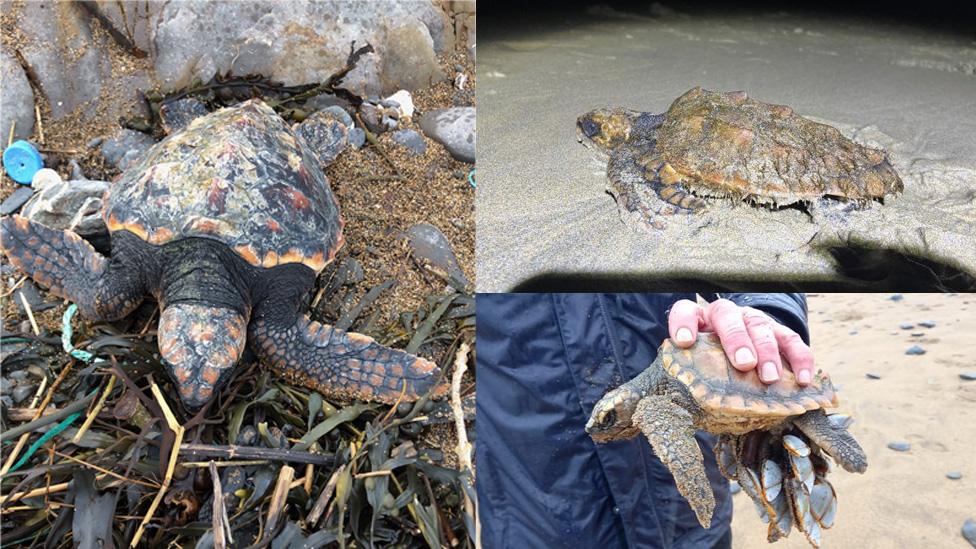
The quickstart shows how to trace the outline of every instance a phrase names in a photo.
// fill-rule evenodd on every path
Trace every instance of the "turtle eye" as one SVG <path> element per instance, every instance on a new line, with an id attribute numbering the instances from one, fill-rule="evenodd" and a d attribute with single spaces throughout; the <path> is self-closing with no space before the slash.
<path id="1" fill-rule="evenodd" d="M 590 119 L 586 118 L 579 119 L 578 125 L 584 135 L 588 138 L 592 138 L 600 133 L 600 127 Z"/>

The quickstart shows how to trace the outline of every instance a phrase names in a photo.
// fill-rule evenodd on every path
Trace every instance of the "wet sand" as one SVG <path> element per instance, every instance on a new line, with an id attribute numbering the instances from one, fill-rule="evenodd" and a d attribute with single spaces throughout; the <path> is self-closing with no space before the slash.
<path id="1" fill-rule="evenodd" d="M 976 295 L 905 294 L 902 301 L 891 301 L 888 294 L 824 294 L 809 296 L 811 335 L 818 366 L 828 372 L 840 389 L 840 409 L 855 416 L 852 432 L 866 450 L 870 467 L 862 476 L 835 469 L 828 478 L 837 491 L 839 504 L 835 527 L 824 532 L 822 547 L 888 548 L 892 547 L 969 548 L 960 531 L 965 519 L 976 517 L 976 381 L 963 381 L 958 374 L 976 370 Z M 765 546 L 766 525 L 762 524 L 749 497 L 741 492 L 734 496 L 733 547 L 745 549 Z M 788 538 L 770 546 L 784 549 L 810 547 L 796 530 Z M 896 452 L 886 447 L 892 441 L 910 442 L 909 452 Z M 922 356 L 909 356 L 904 352 L 914 344 L 928 351 Z M 962 473 L 960 481 L 945 478 L 950 470 Z M 935 328 L 919 327 L 918 322 L 934 320 Z M 911 330 L 899 329 L 902 322 L 916 324 Z M 882 379 L 867 379 L 866 373 L 878 374 Z"/>
<path id="2" fill-rule="evenodd" d="M 976 237 L 976 130 L 974 82 L 976 54 L 972 39 L 899 25 L 801 16 L 787 13 L 726 17 L 673 14 L 655 18 L 601 12 L 558 19 L 548 27 L 535 25 L 528 31 L 512 31 L 508 25 L 484 25 L 479 62 L 479 188 L 476 202 L 478 291 L 507 291 L 535 277 L 613 279 L 622 287 L 647 281 L 650 277 L 696 279 L 741 288 L 741 281 L 769 281 L 807 284 L 837 280 L 839 267 L 829 250 L 853 243 L 872 249 L 889 249 L 976 274 L 976 253 L 970 244 Z M 791 105 L 799 114 L 830 123 L 859 142 L 887 149 L 907 188 L 902 195 L 837 221 L 808 216 L 798 209 L 770 212 L 749 206 L 718 205 L 687 223 L 672 222 L 665 232 L 636 233 L 621 222 L 614 199 L 606 193 L 605 165 L 576 141 L 574 126 L 577 116 L 598 107 L 614 105 L 662 113 L 675 98 L 695 85 L 714 90 L 744 90 L 761 101 Z M 861 278 L 845 281 L 868 292 L 879 288 Z"/>

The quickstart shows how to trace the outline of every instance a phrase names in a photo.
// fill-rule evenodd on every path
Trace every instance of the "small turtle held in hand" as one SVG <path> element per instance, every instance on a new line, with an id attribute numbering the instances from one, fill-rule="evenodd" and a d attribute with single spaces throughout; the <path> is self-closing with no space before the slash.
<path id="1" fill-rule="evenodd" d="M 776 208 L 795 204 L 828 206 L 837 202 L 854 209 L 903 190 L 903 183 L 891 165 L 885 151 L 863 146 L 843 136 L 836 128 L 800 117 L 790 107 L 765 103 L 748 98 L 745 92 L 712 92 L 696 87 L 676 99 L 665 114 L 654 114 L 609 107 L 585 114 L 576 121 L 579 142 L 608 155 L 608 190 L 616 199 L 624 222 L 635 228 L 664 228 L 663 216 L 705 210 L 710 198 L 730 198 Z"/>
<path id="2" fill-rule="evenodd" d="M 282 376 L 331 396 L 388 402 L 412 401 L 431 391 L 437 396 L 446 393 L 446 384 L 436 385 L 440 370 L 433 362 L 383 346 L 365 335 L 347 332 L 312 320 L 302 311 L 317 275 L 334 257 L 343 243 L 343 220 L 321 165 L 329 163 L 346 147 L 351 118 L 339 108 L 325 109 L 292 128 L 261 100 L 252 100 L 193 120 L 188 126 L 152 147 L 140 161 L 124 172 L 109 190 L 103 215 L 111 233 L 112 255 L 107 259 L 72 231 L 56 231 L 17 215 L 0 219 L 0 247 L 13 264 L 54 293 L 75 302 L 88 318 L 115 321 L 132 312 L 148 294 L 155 296 L 161 310 L 158 332 L 160 353 L 188 410 L 200 409 L 229 377 L 247 342 L 261 360 Z"/>
<path id="3" fill-rule="evenodd" d="M 789 370 L 776 384 L 764 385 L 753 371 L 742 372 L 731 366 L 716 334 L 702 333 L 693 348 L 681 349 L 668 340 L 663 343 L 654 362 L 636 378 L 607 393 L 594 407 L 585 430 L 599 443 L 635 437 L 640 431 L 647 437 L 656 454 L 673 474 L 679 492 L 687 499 L 703 527 L 710 527 L 715 501 L 703 464 L 703 457 L 694 435 L 696 428 L 721 436 L 716 449 L 720 469 L 727 478 L 737 481 L 755 502 L 762 518 L 769 523 L 768 538 L 771 542 L 787 535 L 794 523 L 814 546 L 819 546 L 822 529 L 832 526 L 836 510 L 836 496 L 825 475 L 830 469 L 823 452 L 848 471 L 862 473 L 867 469 L 866 455 L 847 429 L 847 416 L 825 414 L 824 409 L 838 405 L 832 384 L 825 374 L 818 373 L 809 386 L 800 387 Z"/>

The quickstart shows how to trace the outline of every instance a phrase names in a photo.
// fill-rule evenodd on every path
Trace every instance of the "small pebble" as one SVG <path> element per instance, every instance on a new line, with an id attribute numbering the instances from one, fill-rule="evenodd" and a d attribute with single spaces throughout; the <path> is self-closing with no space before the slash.
<path id="1" fill-rule="evenodd" d="M 909 330 L 915 327 L 912 323 L 904 322 L 899 325 L 900 329 L 905 330 Z"/>
<path id="2" fill-rule="evenodd" d="M 896 302 L 903 300 L 903 295 L 901 294 L 893 294 L 889 299 Z"/>
<path id="3" fill-rule="evenodd" d="M 0 377 L 0 394 L 9 394 L 14 386 L 13 382 L 9 379 L 5 377 Z"/>
<path id="4" fill-rule="evenodd" d="M 101 137 L 97 137 L 93 139 L 92 139 L 86 143 L 86 147 L 92 149 L 96 148 L 101 145 L 105 138 Z"/>
<path id="5" fill-rule="evenodd" d="M 874 379 L 876 380 L 881 379 L 881 376 L 877 374 L 873 373 L 867 373 L 866 376 L 869 379 Z"/>
<path id="6" fill-rule="evenodd" d="M 14 388 L 11 395 L 14 401 L 14 403 L 19 404 L 27 399 L 36 391 L 36 387 L 31 385 L 19 385 Z"/>
<path id="7" fill-rule="evenodd" d="M 927 320 L 917 323 L 921 326 L 927 328 L 933 328 L 936 326 L 936 322 L 932 320 Z"/>
<path id="8" fill-rule="evenodd" d="M 926 353 L 925 349 L 917 345 L 913 345 L 905 351 L 905 355 L 922 355 Z"/>
<path id="9" fill-rule="evenodd" d="M 857 330 L 853 330 L 849 332 L 849 335 L 858 335 L 859 332 Z"/>
<path id="10" fill-rule="evenodd" d="M 349 142 L 355 149 L 360 149 L 364 145 L 366 140 L 366 136 L 365 131 L 361 128 L 356 127 L 349 130 L 348 136 Z"/>
<path id="11" fill-rule="evenodd" d="M 730 481 L 729 487 L 730 493 L 730 494 L 734 495 L 740 492 L 741 491 L 741 487 L 738 482 L 734 481 Z"/>
<path id="12" fill-rule="evenodd" d="M 920 337 L 926 334 L 923 332 L 912 332 L 910 335 L 913 337 Z"/>
<path id="13" fill-rule="evenodd" d="M 899 441 L 897 442 L 891 442 L 887 444 L 887 447 L 892 450 L 900 452 L 904 452 L 909 451 L 911 447 L 910 443 L 906 442 Z"/>
<path id="14" fill-rule="evenodd" d="M 455 63 L 454 68 L 457 72 L 464 72 L 464 66 L 460 64 L 456 64 Z"/>
<path id="15" fill-rule="evenodd" d="M 17 381 L 23 381 L 28 379 L 29 373 L 25 368 L 21 370 L 14 371 L 8 373 L 9 379 Z"/>
<path id="16" fill-rule="evenodd" d="M 971 517 L 965 521 L 961 531 L 964 538 L 974 547 L 976 547 L 976 522 Z"/>
<path id="17" fill-rule="evenodd" d="M 16 212 L 29 200 L 34 193 L 33 187 L 28 186 L 18 186 L 18 188 L 5 200 L 0 205 L 0 215 L 6 216 Z"/>
<path id="18" fill-rule="evenodd" d="M 976 381 L 976 372 L 965 372 L 960 374 L 959 373 L 959 377 L 964 380 L 969 381 Z"/>
<path id="19" fill-rule="evenodd" d="M 958 480 L 962 478 L 962 473 L 958 471 L 951 471 L 946 473 L 946 477 L 949 479 L 954 480 Z"/>
<path id="20" fill-rule="evenodd" d="M 413 155 L 423 155 L 426 151 L 426 144 L 422 136 L 414 130 L 407 129 L 397 131 L 392 134 L 392 137 L 394 141 L 408 149 Z"/>

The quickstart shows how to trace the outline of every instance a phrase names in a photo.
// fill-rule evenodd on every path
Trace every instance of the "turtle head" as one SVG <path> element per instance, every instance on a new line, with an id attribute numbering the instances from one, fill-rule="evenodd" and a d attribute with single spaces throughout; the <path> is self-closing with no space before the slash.
<path id="1" fill-rule="evenodd" d="M 193 303 L 178 303 L 165 307 L 160 318 L 158 333 L 159 346 L 163 361 L 175 382 L 180 398 L 188 410 L 195 411 L 205 405 L 212 397 L 216 389 L 228 379 L 243 351 L 246 339 L 247 318 L 236 310 Z"/>
<path id="2" fill-rule="evenodd" d="M 586 146 L 606 153 L 627 142 L 634 142 L 640 140 L 651 140 L 656 138 L 656 131 L 663 121 L 663 115 L 656 115 L 618 108 L 605 108 L 592 111 L 579 117 L 577 121 L 577 139 Z"/>
<path id="3" fill-rule="evenodd" d="M 594 407 L 590 417 L 585 427 L 586 432 L 598 443 L 632 438 L 638 434 L 639 428 L 632 423 L 632 415 L 641 397 L 639 393 L 627 385 L 623 385 L 607 393 Z"/>

